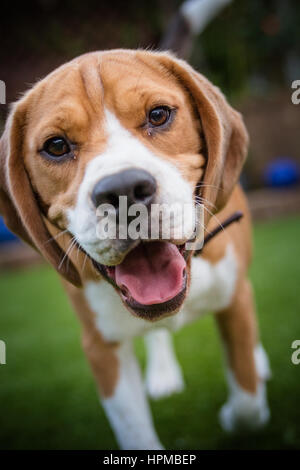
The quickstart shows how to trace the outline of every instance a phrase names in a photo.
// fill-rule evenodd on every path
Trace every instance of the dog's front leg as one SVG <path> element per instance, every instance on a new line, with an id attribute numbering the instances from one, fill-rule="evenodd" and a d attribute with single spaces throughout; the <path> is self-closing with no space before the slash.
<path id="1" fill-rule="evenodd" d="M 227 376 L 230 394 L 228 402 L 221 409 L 220 418 L 222 427 L 227 431 L 235 431 L 245 429 L 253 430 L 262 426 L 269 420 L 269 413 L 266 394 L 265 381 L 270 377 L 270 372 L 267 357 L 262 347 L 258 342 L 258 337 L 253 298 L 251 286 L 248 280 L 244 279 L 240 283 L 239 288 L 230 306 L 216 316 L 217 321 L 225 347 L 227 359 Z"/>
<path id="2" fill-rule="evenodd" d="M 146 396 L 138 363 L 133 351 L 132 345 L 130 341 L 119 344 L 105 343 L 94 336 L 92 339 L 90 335 L 84 339 L 84 349 L 89 360 L 99 388 L 102 403 L 107 416 L 114 431 L 117 440 L 121 449 L 141 449 L 150 450 L 163 448 L 156 434 Z"/>
<path id="3" fill-rule="evenodd" d="M 147 359 L 146 378 L 145 382 L 148 393 L 152 398 L 157 399 L 170 395 L 173 393 L 182 391 L 184 387 L 184 382 L 180 366 L 177 360 L 173 346 L 171 334 L 165 329 L 161 328 L 150 331 L 145 336 L 145 344 L 147 352 Z"/>

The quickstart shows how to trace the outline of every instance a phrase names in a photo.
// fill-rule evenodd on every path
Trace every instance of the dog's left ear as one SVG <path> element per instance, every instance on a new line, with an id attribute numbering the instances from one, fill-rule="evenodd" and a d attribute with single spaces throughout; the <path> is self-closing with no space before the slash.
<path id="1" fill-rule="evenodd" d="M 188 91 L 200 117 L 208 151 L 206 167 L 200 195 L 215 206 L 214 212 L 218 212 L 225 206 L 238 179 L 247 154 L 248 146 L 248 135 L 241 115 L 230 106 L 219 89 L 210 83 L 205 77 L 198 73 L 184 61 L 176 58 L 168 53 L 157 53 L 160 64 L 177 79 L 180 84 Z"/>
<path id="2" fill-rule="evenodd" d="M 64 252 L 51 236 L 45 224 L 25 168 L 23 151 L 24 143 L 24 136 L 26 125 L 26 112 L 28 104 L 26 96 L 21 101 L 15 104 L 8 118 L 4 132 L 0 140 L 0 212 L 3 216 L 6 224 L 10 230 L 20 237 L 26 242 L 38 250 L 55 268 L 63 277 L 73 284 L 79 286 L 81 285 L 81 279 L 76 269 L 69 258 L 66 263 L 61 264 L 62 259 L 66 258 Z"/>

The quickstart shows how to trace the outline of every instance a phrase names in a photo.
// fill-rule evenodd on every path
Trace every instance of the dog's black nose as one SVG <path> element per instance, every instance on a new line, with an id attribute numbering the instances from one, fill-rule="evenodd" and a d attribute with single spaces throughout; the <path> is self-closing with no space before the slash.
<path id="1" fill-rule="evenodd" d="M 96 208 L 100 205 L 106 203 L 113 205 L 117 210 L 119 207 L 119 196 L 127 196 L 127 207 L 135 203 L 140 203 L 145 205 L 148 207 L 152 202 L 156 192 L 156 181 L 150 173 L 144 170 L 136 168 L 132 168 L 108 176 L 103 178 L 96 183 L 91 196 L 93 203 Z"/>

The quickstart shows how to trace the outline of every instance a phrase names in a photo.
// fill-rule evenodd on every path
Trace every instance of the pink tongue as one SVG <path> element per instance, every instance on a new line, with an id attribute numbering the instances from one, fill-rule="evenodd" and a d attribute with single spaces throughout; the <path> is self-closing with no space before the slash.
<path id="1" fill-rule="evenodd" d="M 117 284 L 120 288 L 125 287 L 136 302 L 147 305 L 163 303 L 173 298 L 182 290 L 184 270 L 186 266 L 186 262 L 176 246 L 168 242 L 149 242 L 140 245 L 129 253 L 123 262 L 115 268 L 115 279 Z"/>

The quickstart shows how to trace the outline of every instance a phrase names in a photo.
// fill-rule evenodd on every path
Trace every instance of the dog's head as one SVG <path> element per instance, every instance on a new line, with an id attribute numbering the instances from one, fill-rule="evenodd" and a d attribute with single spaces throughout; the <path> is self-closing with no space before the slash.
<path id="1" fill-rule="evenodd" d="M 0 142 L 1 169 L 0 174 L 0 209 L 9 228 L 38 249 L 65 278 L 77 286 L 82 280 L 75 263 L 62 261 L 66 254 L 57 241 L 51 237 L 47 227 L 48 223 L 62 231 L 67 231 L 93 262 L 95 273 L 100 273 L 112 283 L 131 312 L 146 318 L 153 319 L 176 312 L 182 304 L 189 281 L 189 253 L 185 253 L 185 244 L 194 231 L 195 218 L 192 213 L 196 198 L 207 206 L 204 219 L 206 224 L 212 212 L 217 212 L 225 205 L 238 178 L 246 155 L 247 135 L 240 115 L 229 106 L 221 92 L 187 64 L 167 53 L 118 50 L 84 55 L 59 68 L 37 84 L 13 106 Z M 149 223 L 145 232 L 137 226 L 136 221 L 132 220 L 134 232 L 126 231 L 132 218 L 122 220 L 120 196 L 125 197 L 129 206 L 135 204 L 148 210 L 142 221 Z M 184 217 L 175 210 L 169 220 L 169 236 L 164 235 L 164 208 L 159 216 L 157 239 L 153 242 L 153 214 L 148 209 L 154 205 L 164 207 L 185 206 Z M 99 223 L 104 221 L 104 213 L 117 231 L 106 238 L 99 235 Z M 98 211 L 104 206 L 108 211 Z"/>

